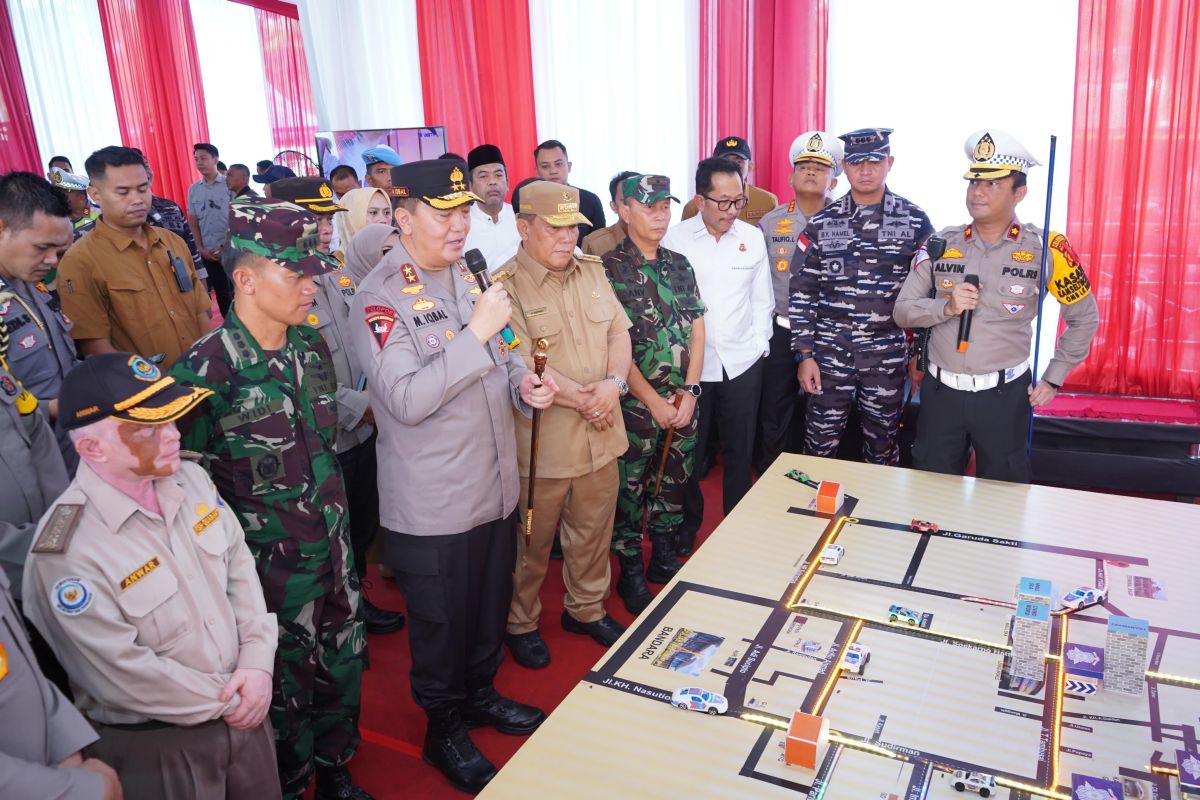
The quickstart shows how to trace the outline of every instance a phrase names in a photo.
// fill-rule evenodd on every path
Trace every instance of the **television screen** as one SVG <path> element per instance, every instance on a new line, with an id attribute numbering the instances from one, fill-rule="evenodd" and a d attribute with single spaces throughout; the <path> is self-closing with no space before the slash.
<path id="1" fill-rule="evenodd" d="M 401 128 L 373 130 L 328 131 L 316 133 L 318 160 L 322 175 L 327 178 L 332 170 L 343 163 L 351 166 L 361 178 L 366 171 L 362 156 L 364 151 L 377 145 L 388 145 L 398 153 L 403 162 L 436 158 L 446 152 L 445 127 L 438 127 Z"/>

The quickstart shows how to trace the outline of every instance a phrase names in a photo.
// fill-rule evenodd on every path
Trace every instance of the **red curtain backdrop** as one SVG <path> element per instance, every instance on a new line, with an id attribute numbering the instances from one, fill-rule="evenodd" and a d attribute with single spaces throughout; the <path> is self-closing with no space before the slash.
<path id="1" fill-rule="evenodd" d="M 755 161 L 754 183 L 784 198 L 792 195 L 788 181 L 787 157 L 791 141 L 805 130 L 824 127 L 829 0 L 700 0 L 699 101 L 699 152 L 707 157 L 721 136 L 742 135 L 749 141 Z"/>
<path id="2" fill-rule="evenodd" d="M 137 0 L 98 0 L 99 10 L 123 144 L 141 149 L 154 170 L 154 191 L 186 207 L 187 187 L 198 179 L 193 160 L 193 143 L 207 140 L 208 130 L 202 82 L 188 0 L 157 0 L 148 3 Z"/>
<path id="3" fill-rule="evenodd" d="M 751 74 L 750 51 L 752 0 L 701 0 L 699 26 L 699 136 L 698 151 L 702 158 L 709 156 L 719 138 L 734 135 L 751 138 L 749 105 Z"/>
<path id="4" fill-rule="evenodd" d="M 1080 0 L 1078 47 L 1067 234 L 1086 267 L 1099 304 L 1100 326 L 1088 359 L 1070 375 L 1069 388 L 1110 394 L 1187 398 L 1200 398 L 1200 168 L 1200 15 L 1200 1 L 1185 0 Z"/>
<path id="5" fill-rule="evenodd" d="M 263 55 L 263 67 L 268 93 L 268 112 L 276 151 L 295 150 L 305 154 L 316 163 L 315 136 L 317 124 L 300 24 L 297 16 L 279 14 L 257 8 L 256 14 Z M 296 164 L 289 160 L 288 164 L 300 174 L 316 171 L 299 169 Z"/>
<path id="6" fill-rule="evenodd" d="M 516 166 L 530 163 L 537 141 L 528 5 L 527 0 L 417 0 L 416 6 L 426 125 L 445 125 L 448 149 L 465 157 L 469 149 L 487 142 L 499 146 L 511 171 L 510 184 L 530 171 Z"/>
<path id="7" fill-rule="evenodd" d="M 789 152 L 792 141 L 805 130 L 824 129 L 826 103 L 825 90 L 829 17 L 827 0 L 754 0 L 754 37 L 753 68 L 751 145 L 755 161 L 755 183 L 785 200 L 791 197 Z"/>
<path id="8" fill-rule="evenodd" d="M 25 170 L 40 174 L 43 170 L 17 50 L 6 0 L 0 0 L 0 174 L 15 170 Z"/>

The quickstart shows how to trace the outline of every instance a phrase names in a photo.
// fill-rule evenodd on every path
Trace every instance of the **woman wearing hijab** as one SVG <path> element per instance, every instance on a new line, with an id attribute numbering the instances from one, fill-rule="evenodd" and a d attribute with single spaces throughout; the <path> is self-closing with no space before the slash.
<path id="1" fill-rule="evenodd" d="M 361 283 L 371 271 L 399 241 L 398 231 L 389 224 L 372 223 L 365 226 L 355 235 L 345 253 L 344 268 L 356 284 Z"/>
<path id="2" fill-rule="evenodd" d="M 339 220 L 340 225 L 339 236 L 342 251 L 346 252 L 355 235 L 367 225 L 381 223 L 390 225 L 392 221 L 392 208 L 389 198 L 383 190 L 376 188 L 361 188 L 351 190 L 342 196 L 340 203 L 347 209 L 347 213 L 341 214 Z"/>

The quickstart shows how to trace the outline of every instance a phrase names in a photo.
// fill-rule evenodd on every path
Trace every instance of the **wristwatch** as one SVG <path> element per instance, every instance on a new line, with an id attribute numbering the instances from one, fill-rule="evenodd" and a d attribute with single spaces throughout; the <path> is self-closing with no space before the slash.
<path id="1" fill-rule="evenodd" d="M 698 384 L 689 384 L 685 383 L 682 388 L 682 391 L 687 393 L 697 398 L 701 396 L 702 387 Z"/>
<path id="2" fill-rule="evenodd" d="M 801 363 L 806 360 L 810 359 L 814 357 L 814 352 L 810 350 L 808 351 L 801 351 L 796 354 L 796 362 L 797 364 Z"/>
<path id="3" fill-rule="evenodd" d="M 623 397 L 627 395 L 630 390 L 626 381 L 615 375 L 609 374 L 606 378 L 614 382 L 618 388 L 620 397 Z"/>

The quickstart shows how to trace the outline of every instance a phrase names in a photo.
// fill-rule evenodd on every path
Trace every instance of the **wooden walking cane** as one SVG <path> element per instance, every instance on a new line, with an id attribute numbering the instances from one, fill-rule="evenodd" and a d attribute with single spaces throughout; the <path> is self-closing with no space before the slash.
<path id="1" fill-rule="evenodd" d="M 658 467 L 654 494 L 655 498 L 659 495 L 666 464 L 669 453 L 669 449 L 676 429 L 672 427 L 668 429 Z M 673 405 L 677 410 L 680 406 L 683 396 L 681 393 L 676 393 Z"/>
<path id="2" fill-rule="evenodd" d="M 527 496 L 527 507 L 525 523 L 525 542 L 527 549 L 530 545 L 532 533 L 537 458 L 538 450 L 539 426 L 542 410 L 534 407 L 532 418 L 530 448 L 529 473 Z M 534 365 L 534 373 L 538 382 L 538 386 L 541 386 L 547 360 L 548 339 L 538 338 L 535 342 L 535 350 L 533 355 Z"/>

